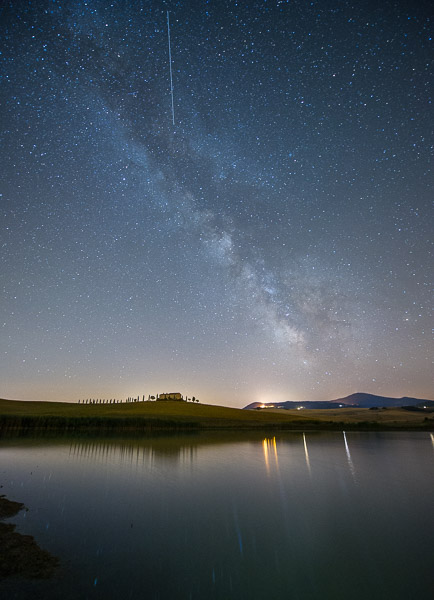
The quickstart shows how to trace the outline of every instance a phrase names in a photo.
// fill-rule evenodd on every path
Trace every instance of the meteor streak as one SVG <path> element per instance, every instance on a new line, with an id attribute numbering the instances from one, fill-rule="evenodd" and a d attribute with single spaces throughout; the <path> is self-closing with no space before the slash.
<path id="1" fill-rule="evenodd" d="M 172 122 L 175 126 L 174 104 L 173 88 L 172 67 L 171 49 L 170 32 L 170 28 L 169 11 L 167 11 L 167 21 L 168 43 L 169 60 L 170 80 L 171 101 L 172 117 Z"/>

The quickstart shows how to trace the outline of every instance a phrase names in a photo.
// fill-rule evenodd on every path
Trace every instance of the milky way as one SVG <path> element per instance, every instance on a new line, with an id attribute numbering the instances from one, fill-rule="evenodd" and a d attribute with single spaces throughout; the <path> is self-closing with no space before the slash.
<path id="1" fill-rule="evenodd" d="M 264 1 L 192 0 L 180 2 L 76 0 L 16 0 L 2 5 L 0 19 L 2 93 L 1 150 L 1 397 L 76 401 L 80 398 L 112 398 L 172 391 L 198 396 L 201 401 L 239 406 L 259 400 L 333 399 L 356 391 L 434 398 L 432 379 L 433 188 L 432 37 L 430 2 Z M 175 126 L 172 121 L 166 11 L 170 12 Z"/>

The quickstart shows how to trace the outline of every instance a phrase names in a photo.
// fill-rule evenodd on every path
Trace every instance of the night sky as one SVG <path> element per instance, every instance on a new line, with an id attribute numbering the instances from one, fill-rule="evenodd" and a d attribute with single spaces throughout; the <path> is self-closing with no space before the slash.
<path id="1" fill-rule="evenodd" d="M 73 401 L 178 391 L 208 403 L 241 407 L 252 401 L 328 400 L 359 391 L 394 396 L 434 398 L 432 318 L 434 211 L 433 205 L 432 2 L 377 1 L 189 0 L 174 2 L 110 0 L 12 0 L 0 8 L 1 72 L 1 211 L 0 398 Z M 172 122 L 166 10 L 170 10 L 170 22 L 175 126 Z"/>

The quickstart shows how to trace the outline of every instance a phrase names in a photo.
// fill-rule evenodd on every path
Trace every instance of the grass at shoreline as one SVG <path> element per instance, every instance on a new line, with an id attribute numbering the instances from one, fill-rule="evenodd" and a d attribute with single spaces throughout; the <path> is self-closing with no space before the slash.
<path id="1" fill-rule="evenodd" d="M 364 430 L 434 430 L 434 415 L 395 409 L 372 411 L 367 409 L 313 410 L 298 411 L 292 410 L 245 410 L 220 406 L 179 402 L 148 402 L 88 405 L 57 402 L 38 402 L 7 400 L 0 399 L 0 430 L 44 429 L 73 430 L 156 430 L 160 429 L 175 430 L 238 429 L 333 430 L 351 429 Z"/>

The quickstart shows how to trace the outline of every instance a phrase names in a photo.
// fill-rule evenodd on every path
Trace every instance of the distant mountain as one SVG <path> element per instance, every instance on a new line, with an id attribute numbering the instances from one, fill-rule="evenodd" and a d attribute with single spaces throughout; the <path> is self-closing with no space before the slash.
<path id="1" fill-rule="evenodd" d="M 434 407 L 434 400 L 428 400 L 408 397 L 396 398 L 386 397 L 364 393 L 355 393 L 343 398 L 327 401 L 311 401 L 301 402 L 291 401 L 272 403 L 264 403 L 254 402 L 243 408 L 248 409 L 272 408 L 289 409 L 324 409 L 354 407 L 362 408 L 385 407 L 422 406 L 427 406 Z"/>
<path id="2" fill-rule="evenodd" d="M 400 407 L 405 406 L 430 405 L 434 405 L 434 401 L 409 397 L 395 398 L 379 396 L 365 393 L 355 393 L 343 398 L 331 401 L 333 403 L 338 403 L 350 406 L 363 408 L 382 407 Z"/>

